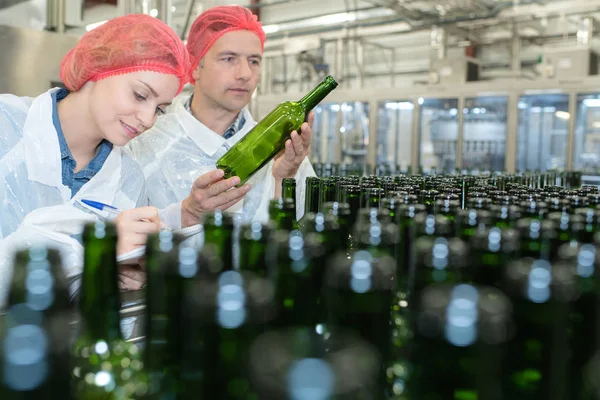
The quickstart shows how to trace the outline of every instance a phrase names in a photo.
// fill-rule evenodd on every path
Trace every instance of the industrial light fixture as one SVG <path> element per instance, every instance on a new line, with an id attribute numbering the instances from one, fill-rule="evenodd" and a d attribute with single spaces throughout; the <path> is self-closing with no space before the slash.
<path id="1" fill-rule="evenodd" d="M 556 111 L 555 116 L 560 119 L 565 120 L 569 120 L 570 118 L 570 113 L 563 111 Z"/>
<path id="2" fill-rule="evenodd" d="M 415 105 L 411 102 L 389 102 L 385 104 L 386 109 L 393 110 L 413 110 Z"/>
<path id="3" fill-rule="evenodd" d="M 295 21 L 283 22 L 277 24 L 265 25 L 264 24 L 263 29 L 266 34 L 270 34 L 282 31 L 290 31 L 298 29 L 310 28 L 322 26 L 328 26 L 341 24 L 348 22 L 373 18 L 389 17 L 395 15 L 393 10 L 386 8 L 380 8 L 382 9 L 364 10 L 353 12 L 345 12 L 337 13 L 304 19 Z"/>
<path id="4" fill-rule="evenodd" d="M 600 107 L 600 99 L 586 99 L 582 101 L 584 106 L 592 108 L 596 108 Z"/>
<path id="5" fill-rule="evenodd" d="M 108 21 L 106 20 L 90 24 L 86 26 L 86 31 L 88 31 L 88 32 L 102 25 Z"/>

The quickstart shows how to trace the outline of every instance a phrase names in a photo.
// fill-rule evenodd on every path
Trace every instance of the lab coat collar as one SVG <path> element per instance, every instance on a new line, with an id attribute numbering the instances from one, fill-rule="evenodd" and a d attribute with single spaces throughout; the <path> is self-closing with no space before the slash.
<path id="1" fill-rule="evenodd" d="M 36 97 L 33 101 L 29 109 L 23 129 L 23 141 L 25 161 L 29 179 L 46 185 L 56 187 L 60 190 L 63 197 L 70 198 L 70 189 L 62 184 L 62 168 L 60 148 L 57 133 L 52 120 L 53 103 L 51 95 L 54 91 L 61 90 L 58 88 L 54 88 Z"/>
<path id="2" fill-rule="evenodd" d="M 246 121 L 242 129 L 235 135 L 229 139 L 225 139 L 220 135 L 210 129 L 193 116 L 185 107 L 185 102 L 182 101 L 178 106 L 175 113 L 184 132 L 203 152 L 210 156 L 214 156 L 221 147 L 229 148 L 232 144 L 236 142 L 255 125 L 254 121 L 246 107 L 242 111 L 244 114 Z"/>

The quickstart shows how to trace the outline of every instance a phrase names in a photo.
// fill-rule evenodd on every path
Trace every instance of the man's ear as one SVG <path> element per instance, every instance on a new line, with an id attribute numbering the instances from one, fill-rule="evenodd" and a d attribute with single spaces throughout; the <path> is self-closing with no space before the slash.
<path id="1" fill-rule="evenodd" d="M 201 59 L 198 64 L 198 65 L 194 70 L 192 74 L 192 77 L 195 79 L 193 80 L 197 80 L 199 79 L 200 71 L 199 71 L 204 65 L 204 59 Z"/>

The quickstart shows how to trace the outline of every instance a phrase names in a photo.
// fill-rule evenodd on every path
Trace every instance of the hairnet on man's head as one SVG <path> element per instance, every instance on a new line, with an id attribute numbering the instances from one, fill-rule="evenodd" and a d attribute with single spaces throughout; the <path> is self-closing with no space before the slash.
<path id="1" fill-rule="evenodd" d="M 60 68 L 60 78 L 70 91 L 78 91 L 87 81 L 97 81 L 111 76 L 140 71 L 150 71 L 178 76 L 180 83 L 178 94 L 187 80 L 187 74 L 189 67 L 189 56 L 183 43 L 174 31 L 161 20 L 144 14 L 131 14 L 112 19 L 100 26 L 84 34 L 75 47 L 63 58 Z"/>
<path id="2" fill-rule="evenodd" d="M 250 12 L 247 8 L 235 5 L 230 5 L 226 6 L 218 6 L 210 8 L 197 17 L 190 30 L 188 37 L 187 46 L 190 56 L 191 64 L 190 62 L 189 80 L 191 84 L 195 82 L 192 73 L 197 67 L 200 60 L 218 39 L 226 33 L 239 30 L 247 30 L 256 34 L 260 40 L 263 50 L 266 36 L 261 24 L 255 15 Z"/>

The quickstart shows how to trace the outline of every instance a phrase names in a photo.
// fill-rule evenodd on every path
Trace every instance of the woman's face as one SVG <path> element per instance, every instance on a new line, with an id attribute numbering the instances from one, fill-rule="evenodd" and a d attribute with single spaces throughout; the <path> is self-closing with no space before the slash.
<path id="1" fill-rule="evenodd" d="M 122 146 L 154 125 L 157 116 L 164 113 L 176 94 L 179 87 L 179 79 L 173 75 L 147 71 L 140 71 L 110 77 L 94 82 L 90 90 L 90 113 L 94 122 L 104 138 L 115 145 Z"/>

